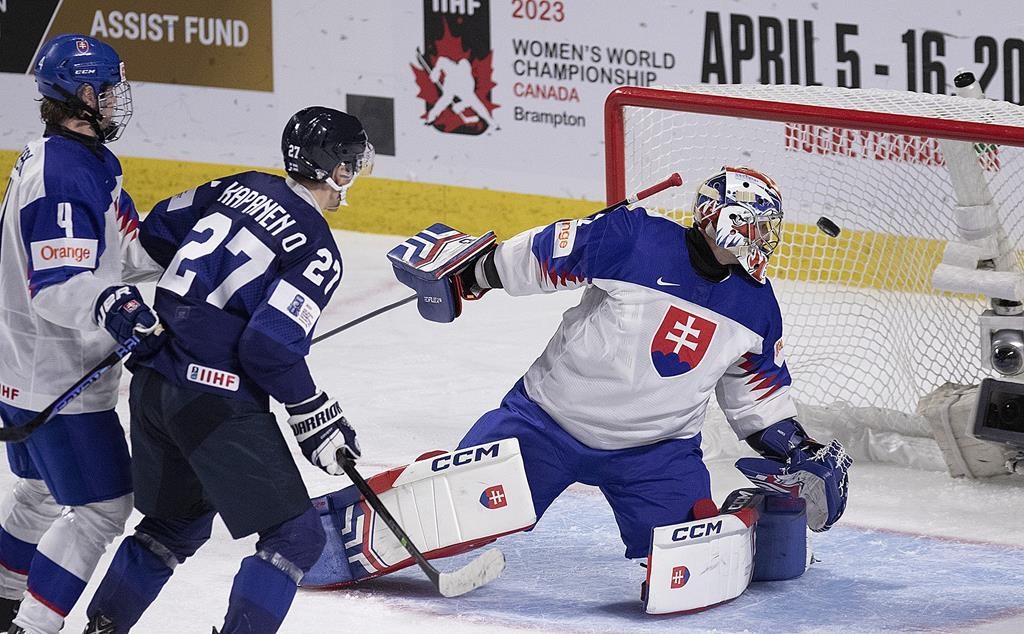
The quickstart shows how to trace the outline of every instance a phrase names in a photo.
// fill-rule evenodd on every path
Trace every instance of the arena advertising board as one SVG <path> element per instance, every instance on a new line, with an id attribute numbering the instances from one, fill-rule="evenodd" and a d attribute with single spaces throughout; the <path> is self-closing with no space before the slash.
<path id="1" fill-rule="evenodd" d="M 607 93 L 617 86 L 712 83 L 775 83 L 878 88 L 950 93 L 957 68 L 973 70 L 989 97 L 1024 103 L 1024 17 L 1009 0 L 981 0 L 965 5 L 915 0 L 898 3 L 874 0 L 857 3 L 803 0 L 783 3 L 649 0 L 630 4 L 615 0 L 419 0 L 355 3 L 330 0 L 202 3 L 161 0 L 78 2 L 0 0 L 0 52 L 19 50 L 22 62 L 36 34 L 74 28 L 105 38 L 123 52 L 137 94 L 136 128 L 117 143 L 120 153 L 239 165 L 278 166 L 276 136 L 290 113 L 313 102 L 348 109 L 363 118 L 372 137 L 380 140 L 375 175 L 393 179 L 597 200 L 604 192 L 603 104 Z M 0 114 L 0 137 L 13 148 L 18 132 L 36 125 L 31 103 Z M 31 89 L 25 78 L 0 73 L 3 92 Z M 11 35 L 10 23 L 32 24 L 31 35 Z M 25 73 L 25 67 L 5 62 L 7 73 Z"/>
<path id="2" fill-rule="evenodd" d="M 199 0 L 0 0 L 0 69 L 6 72 L 27 72 L 41 43 L 56 34 L 73 32 L 91 35 L 114 46 L 130 68 L 129 79 L 186 85 L 266 91 L 273 92 L 273 62 L 270 0 L 225 0 L 213 3 Z"/>

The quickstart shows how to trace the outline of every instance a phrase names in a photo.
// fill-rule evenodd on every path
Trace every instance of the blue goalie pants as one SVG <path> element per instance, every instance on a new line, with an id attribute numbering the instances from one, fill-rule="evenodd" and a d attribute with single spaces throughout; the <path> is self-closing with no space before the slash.
<path id="1" fill-rule="evenodd" d="M 518 438 L 538 520 L 569 484 L 580 483 L 598 487 L 612 508 L 628 558 L 646 557 L 649 551 L 652 528 L 692 520 L 691 509 L 698 499 L 711 497 L 709 472 L 703 462 L 699 434 L 691 438 L 666 440 L 650 445 L 618 450 L 601 450 L 588 447 L 571 436 L 528 396 L 521 379 L 504 398 L 499 407 L 483 415 L 460 442 L 461 448 L 512 437 Z"/>

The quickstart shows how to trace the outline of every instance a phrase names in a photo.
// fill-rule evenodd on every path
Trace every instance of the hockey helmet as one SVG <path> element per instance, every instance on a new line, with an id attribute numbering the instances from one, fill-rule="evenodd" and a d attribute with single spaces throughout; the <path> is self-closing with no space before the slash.
<path id="1" fill-rule="evenodd" d="M 748 168 L 726 166 L 699 186 L 693 205 L 694 221 L 717 245 L 733 253 L 750 276 L 758 282 L 764 283 L 767 263 L 780 241 L 783 214 L 781 196 L 778 187 L 772 179 L 759 171 Z"/>
<path id="2" fill-rule="evenodd" d="M 330 175 L 339 164 L 347 164 L 354 174 L 371 173 L 375 153 L 359 120 L 353 116 L 335 109 L 314 105 L 301 110 L 293 115 L 284 129 L 282 140 L 282 150 L 286 171 L 290 174 L 297 175 L 316 181 L 326 181 L 335 186 Z"/>
<path id="3" fill-rule="evenodd" d="M 111 46 L 92 37 L 80 34 L 64 34 L 55 37 L 43 44 L 34 65 L 33 71 L 40 95 L 82 110 L 85 118 L 93 127 L 101 141 L 106 142 L 117 140 L 133 114 L 130 86 L 125 78 L 124 65 L 118 54 Z M 91 86 L 97 99 L 96 106 L 83 102 L 81 90 L 84 85 Z"/>

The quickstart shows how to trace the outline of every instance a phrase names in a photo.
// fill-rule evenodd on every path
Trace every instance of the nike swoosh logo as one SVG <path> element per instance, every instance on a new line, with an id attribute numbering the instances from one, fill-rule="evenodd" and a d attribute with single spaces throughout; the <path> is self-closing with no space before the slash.
<path id="1" fill-rule="evenodd" d="M 677 283 L 673 283 L 664 281 L 662 277 L 659 277 L 656 282 L 658 286 L 679 286 L 681 285 Z"/>

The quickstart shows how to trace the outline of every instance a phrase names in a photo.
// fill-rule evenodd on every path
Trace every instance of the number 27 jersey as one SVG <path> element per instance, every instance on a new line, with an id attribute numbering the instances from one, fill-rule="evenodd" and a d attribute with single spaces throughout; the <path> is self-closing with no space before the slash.
<path id="1" fill-rule="evenodd" d="M 315 324 L 338 285 L 342 272 L 342 260 L 332 234 L 312 195 L 295 181 L 259 172 L 248 172 L 215 180 L 158 203 L 141 225 L 139 238 L 151 257 L 167 268 L 156 289 L 155 308 L 170 336 L 154 355 L 133 361 L 154 369 L 181 386 L 264 403 L 269 395 L 283 403 L 299 402 L 315 394 L 316 388 L 305 361 Z"/>

